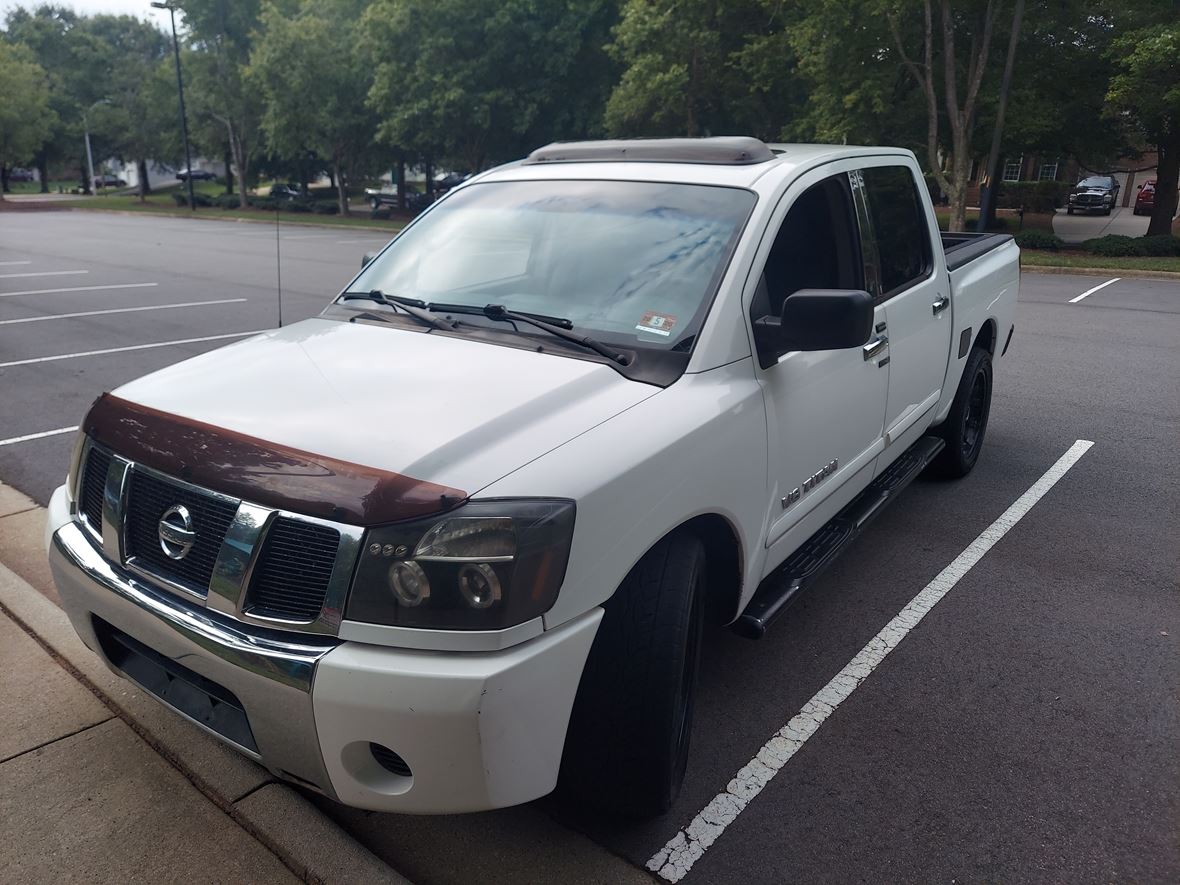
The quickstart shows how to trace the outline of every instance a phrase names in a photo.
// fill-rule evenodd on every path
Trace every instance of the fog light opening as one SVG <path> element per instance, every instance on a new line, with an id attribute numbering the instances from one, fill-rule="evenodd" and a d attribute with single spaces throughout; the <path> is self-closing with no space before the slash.
<path id="1" fill-rule="evenodd" d="M 373 759 L 385 770 L 398 776 L 408 778 L 412 777 L 412 771 L 402 757 L 389 748 L 377 743 L 370 742 L 369 747 Z"/>

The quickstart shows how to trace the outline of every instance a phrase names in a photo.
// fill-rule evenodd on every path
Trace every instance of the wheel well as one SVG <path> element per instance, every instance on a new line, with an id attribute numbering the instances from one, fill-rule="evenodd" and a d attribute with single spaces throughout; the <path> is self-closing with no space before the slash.
<path id="1" fill-rule="evenodd" d="M 721 625 L 727 624 L 736 617 L 741 594 L 742 580 L 742 563 L 741 548 L 737 535 L 728 520 L 717 514 L 705 514 L 696 517 L 683 524 L 678 530 L 687 530 L 697 535 L 705 546 L 707 567 L 706 612 L 709 622 Z"/>
<path id="2" fill-rule="evenodd" d="M 974 343 L 973 347 L 981 347 L 987 350 L 990 355 L 994 356 L 997 337 L 996 333 L 997 327 L 995 319 L 990 318 L 985 321 L 978 334 Z"/>

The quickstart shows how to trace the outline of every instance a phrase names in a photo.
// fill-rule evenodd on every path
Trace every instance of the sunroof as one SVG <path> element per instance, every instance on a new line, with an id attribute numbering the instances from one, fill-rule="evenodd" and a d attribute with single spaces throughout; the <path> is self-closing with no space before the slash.
<path id="1" fill-rule="evenodd" d="M 772 160 L 775 155 L 763 141 L 751 137 L 728 136 L 724 137 L 608 140 L 556 143 L 534 150 L 524 162 L 528 164 L 567 162 L 662 162 L 719 165 L 752 165 Z"/>

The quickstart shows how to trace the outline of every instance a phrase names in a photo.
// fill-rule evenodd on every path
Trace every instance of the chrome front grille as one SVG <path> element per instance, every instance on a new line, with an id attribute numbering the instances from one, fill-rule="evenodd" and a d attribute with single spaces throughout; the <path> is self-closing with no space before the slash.
<path id="1" fill-rule="evenodd" d="M 181 485 L 158 475 L 140 470 L 130 471 L 124 525 L 124 549 L 129 562 L 169 580 L 182 584 L 195 595 L 205 596 L 222 543 L 238 508 L 239 501 L 199 490 L 188 484 Z M 181 560 L 174 559 L 165 552 L 159 538 L 159 524 L 166 511 L 177 505 L 185 507 L 190 514 L 196 540 Z"/>
<path id="2" fill-rule="evenodd" d="M 86 445 L 83 470 L 76 494 L 79 516 L 107 557 L 163 589 L 197 600 L 209 608 L 242 621 L 265 624 L 282 629 L 337 634 L 363 529 L 255 505 L 200 487 L 132 462 L 91 442 Z M 183 543 L 178 546 L 169 527 L 182 529 Z"/>

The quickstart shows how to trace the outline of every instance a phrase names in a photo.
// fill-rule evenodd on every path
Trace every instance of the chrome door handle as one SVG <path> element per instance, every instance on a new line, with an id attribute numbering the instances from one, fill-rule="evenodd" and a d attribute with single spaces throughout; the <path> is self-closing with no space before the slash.
<path id="1" fill-rule="evenodd" d="M 933 314 L 936 315 L 947 308 L 950 304 L 950 299 L 944 296 L 939 296 L 939 298 L 933 302 L 932 306 Z"/>
<path id="2" fill-rule="evenodd" d="M 882 336 L 863 347 L 863 358 L 867 361 L 877 356 L 888 346 L 889 340 L 887 336 Z"/>

